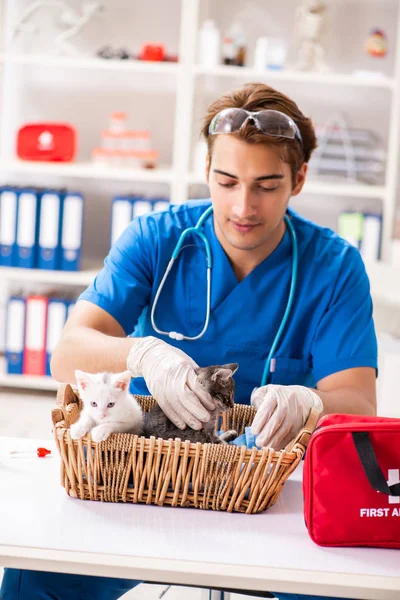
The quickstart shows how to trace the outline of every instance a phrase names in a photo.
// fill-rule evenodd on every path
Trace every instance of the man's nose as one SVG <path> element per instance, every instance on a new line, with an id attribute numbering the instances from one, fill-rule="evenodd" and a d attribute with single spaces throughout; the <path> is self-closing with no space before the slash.
<path id="1" fill-rule="evenodd" d="M 234 209 L 235 214 L 238 218 L 243 219 L 251 217 L 256 214 L 256 209 L 252 195 L 251 190 L 243 186 L 235 200 Z"/>

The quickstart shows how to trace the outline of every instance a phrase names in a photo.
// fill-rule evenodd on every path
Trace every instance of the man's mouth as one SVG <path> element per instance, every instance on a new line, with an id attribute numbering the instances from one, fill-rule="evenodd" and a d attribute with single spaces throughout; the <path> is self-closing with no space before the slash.
<path id="1" fill-rule="evenodd" d="M 238 222 L 234 221 L 231 221 L 233 226 L 236 231 L 243 233 L 247 233 L 251 231 L 256 228 L 259 224 L 242 224 Z"/>

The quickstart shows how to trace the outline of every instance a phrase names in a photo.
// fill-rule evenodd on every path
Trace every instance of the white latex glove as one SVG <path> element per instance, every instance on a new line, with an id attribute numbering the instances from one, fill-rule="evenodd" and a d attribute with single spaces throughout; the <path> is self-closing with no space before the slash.
<path id="1" fill-rule="evenodd" d="M 210 395 L 197 380 L 195 370 L 198 365 L 184 352 L 153 336 L 147 336 L 136 342 L 132 347 L 127 358 L 127 367 L 132 373 L 133 377 L 143 376 L 151 394 L 156 400 L 161 409 L 174 424 L 182 430 L 187 425 L 196 430 L 201 429 L 204 423 L 210 420 L 210 412 L 216 407 Z"/>
<path id="2" fill-rule="evenodd" d="M 315 407 L 318 411 L 322 412 L 323 406 L 321 399 L 317 394 L 307 387 L 296 385 L 287 386 L 271 384 L 254 389 L 251 396 L 251 404 L 257 410 L 251 429 L 252 434 L 257 435 L 256 444 L 260 447 L 266 446 L 279 450 L 283 448 L 297 435 L 304 425 L 309 415 L 311 409 Z"/>

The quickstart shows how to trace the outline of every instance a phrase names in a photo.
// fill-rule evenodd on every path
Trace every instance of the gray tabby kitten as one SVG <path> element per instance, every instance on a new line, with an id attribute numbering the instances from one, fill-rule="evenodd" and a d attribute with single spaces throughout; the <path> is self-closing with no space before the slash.
<path id="1" fill-rule="evenodd" d="M 189 427 L 183 430 L 180 429 L 170 421 L 157 404 L 151 411 L 143 429 L 143 434 L 147 437 L 153 436 L 157 438 L 170 439 L 178 438 L 192 442 L 211 443 L 227 443 L 237 437 L 238 433 L 234 430 L 230 430 L 225 432 L 219 437 L 216 431 L 216 422 L 219 414 L 233 407 L 234 401 L 235 384 L 233 376 L 238 367 L 238 363 L 233 363 L 217 366 L 200 367 L 196 369 L 197 380 L 202 384 L 209 393 L 215 402 L 215 409 L 213 410 L 209 421 L 203 425 L 203 429 L 199 430 L 194 430 Z"/>

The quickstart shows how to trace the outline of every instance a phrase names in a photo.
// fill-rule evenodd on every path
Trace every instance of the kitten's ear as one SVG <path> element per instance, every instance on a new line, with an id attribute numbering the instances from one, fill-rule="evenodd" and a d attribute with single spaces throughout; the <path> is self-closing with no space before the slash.
<path id="1" fill-rule="evenodd" d="M 212 381 L 218 381 L 221 383 L 225 383 L 229 381 L 232 377 L 234 372 L 228 365 L 224 365 L 224 366 L 219 367 L 212 373 L 211 378 Z"/>
<path id="2" fill-rule="evenodd" d="M 230 363 L 222 365 L 223 368 L 229 369 L 232 371 L 232 375 L 236 372 L 239 366 L 239 364 L 237 363 Z"/>
<path id="3" fill-rule="evenodd" d="M 80 370 L 75 370 L 75 376 L 77 383 L 78 387 L 83 390 L 87 389 L 87 388 L 91 381 L 90 376 L 89 374 L 84 372 Z"/>
<path id="4" fill-rule="evenodd" d="M 124 391 L 129 388 L 130 383 L 132 376 L 132 375 L 131 371 L 126 371 L 114 377 L 115 378 L 113 382 L 114 387 L 122 391 Z"/>

